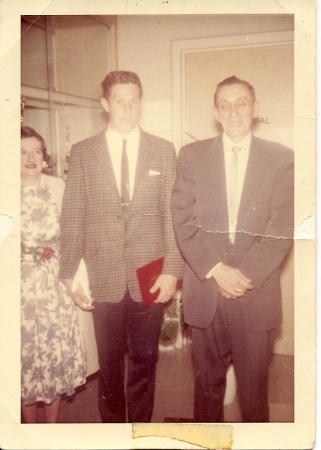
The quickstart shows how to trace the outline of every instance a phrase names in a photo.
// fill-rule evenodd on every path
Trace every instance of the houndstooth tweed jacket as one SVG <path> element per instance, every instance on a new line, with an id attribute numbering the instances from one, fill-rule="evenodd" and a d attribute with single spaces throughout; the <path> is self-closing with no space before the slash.
<path id="1" fill-rule="evenodd" d="M 120 199 L 104 132 L 78 143 L 72 147 L 61 217 L 61 240 L 62 254 L 60 266 L 60 279 L 74 278 L 80 259 L 85 258 L 92 295 L 95 300 L 115 303 L 121 301 L 125 293 L 127 285 L 134 301 L 142 301 L 135 269 L 164 256 L 163 273 L 181 277 L 183 263 L 175 242 L 170 205 L 171 195 L 176 173 L 176 155 L 173 144 L 165 140 L 140 130 L 141 134 L 133 196 L 128 219 L 125 227 Z"/>

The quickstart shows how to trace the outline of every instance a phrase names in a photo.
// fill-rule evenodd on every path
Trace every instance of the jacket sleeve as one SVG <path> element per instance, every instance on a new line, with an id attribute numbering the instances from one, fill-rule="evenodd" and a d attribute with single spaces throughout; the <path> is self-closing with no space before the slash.
<path id="1" fill-rule="evenodd" d="M 181 278 L 183 271 L 183 260 L 177 246 L 173 226 L 171 206 L 171 196 L 176 174 L 176 165 L 177 159 L 175 150 L 173 145 L 169 144 L 167 153 L 163 161 L 162 197 L 162 216 L 164 232 L 165 245 L 166 251 L 163 269 L 163 273 L 172 275 Z"/>
<path id="2" fill-rule="evenodd" d="M 69 278 L 73 279 L 76 273 L 83 254 L 85 233 L 85 195 L 83 169 L 77 147 L 73 147 L 71 153 L 70 161 L 68 167 L 68 173 L 62 207 L 61 218 L 61 251 L 60 274 L 61 279 Z"/>
<path id="3" fill-rule="evenodd" d="M 185 260 L 201 281 L 206 281 L 206 276 L 213 267 L 223 259 L 211 244 L 208 233 L 197 221 L 197 213 L 196 182 L 193 167 L 193 160 L 185 147 L 183 147 L 180 152 L 178 159 L 176 180 L 173 191 L 172 200 L 172 207 L 175 232 L 178 246 Z"/>
<path id="4" fill-rule="evenodd" d="M 293 241 L 294 225 L 294 165 L 293 160 L 283 160 L 280 164 L 276 174 L 271 197 L 270 208 L 270 218 L 266 225 L 265 232 L 255 241 L 250 249 L 246 253 L 238 266 L 242 273 L 251 279 L 254 286 L 259 291 L 264 283 L 280 265 L 285 257 Z"/>

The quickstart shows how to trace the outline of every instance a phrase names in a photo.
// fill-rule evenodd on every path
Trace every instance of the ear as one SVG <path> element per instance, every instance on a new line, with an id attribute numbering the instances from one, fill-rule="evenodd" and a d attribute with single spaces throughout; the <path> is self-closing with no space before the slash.
<path id="1" fill-rule="evenodd" d="M 221 123 L 221 122 L 218 111 L 215 105 L 212 111 L 214 116 L 219 123 Z"/>
<path id="2" fill-rule="evenodd" d="M 256 118 L 259 116 L 259 110 L 260 110 L 259 106 L 259 102 L 257 101 L 255 101 L 254 104 L 254 110 L 253 117 Z"/>
<path id="3" fill-rule="evenodd" d="M 107 99 L 103 97 L 102 99 L 101 97 L 101 101 L 100 99 L 103 108 L 108 114 L 109 112 L 109 108 Z"/>

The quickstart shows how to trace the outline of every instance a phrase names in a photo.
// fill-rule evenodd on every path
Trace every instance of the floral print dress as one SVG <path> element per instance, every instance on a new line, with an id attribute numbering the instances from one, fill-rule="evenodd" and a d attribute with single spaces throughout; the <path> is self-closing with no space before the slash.
<path id="1" fill-rule="evenodd" d="M 40 401 L 51 403 L 57 396 L 65 393 L 69 396 L 73 394 L 77 386 L 85 383 L 85 372 L 80 334 L 77 319 L 76 308 L 63 285 L 59 280 L 59 215 L 58 208 L 48 187 L 44 184 L 36 187 L 22 187 L 21 200 L 21 243 L 22 247 L 21 258 L 21 348 L 22 355 L 21 382 L 21 397 L 27 405 Z"/>

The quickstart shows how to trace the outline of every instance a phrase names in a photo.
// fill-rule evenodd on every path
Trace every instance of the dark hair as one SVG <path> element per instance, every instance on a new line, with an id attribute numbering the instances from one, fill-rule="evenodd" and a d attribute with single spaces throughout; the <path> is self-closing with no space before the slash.
<path id="1" fill-rule="evenodd" d="M 223 87 L 224 86 L 236 84 L 242 84 L 247 87 L 254 102 L 256 100 L 256 96 L 254 87 L 248 82 L 239 78 L 235 76 L 231 76 L 218 83 L 214 96 L 214 103 L 216 107 L 217 96 L 219 89 Z"/>
<path id="2" fill-rule="evenodd" d="M 21 139 L 25 138 L 34 137 L 38 139 L 41 145 L 41 149 L 43 154 L 43 157 L 44 161 L 47 161 L 47 151 L 45 141 L 43 137 L 36 132 L 33 128 L 26 126 L 22 126 L 21 129 Z"/>
<path id="3" fill-rule="evenodd" d="M 139 78 L 137 74 L 133 72 L 127 71 L 111 71 L 105 78 L 101 84 L 103 91 L 104 97 L 108 100 L 112 86 L 119 84 L 125 84 L 132 83 L 137 85 L 140 90 L 140 94 L 142 97 L 143 93 L 142 86 Z"/>

